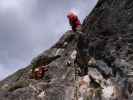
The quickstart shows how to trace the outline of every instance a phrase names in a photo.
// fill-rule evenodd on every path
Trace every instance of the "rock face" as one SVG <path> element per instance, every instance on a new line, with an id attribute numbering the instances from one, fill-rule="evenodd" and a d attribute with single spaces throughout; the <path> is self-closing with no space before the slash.
<path id="1" fill-rule="evenodd" d="M 84 21 L 82 27 L 82 33 L 74 33 L 71 31 L 66 32 L 55 45 L 41 54 L 37 57 L 32 60 L 31 65 L 25 68 L 18 71 L 4 80 L 0 82 L 0 100 L 133 100 L 133 55 L 133 4 L 133 0 L 99 0 L 96 6 L 93 10 L 90 15 L 87 16 Z M 45 75 L 43 79 L 39 80 L 35 80 L 30 78 L 31 71 L 32 65 L 40 66 L 41 65 L 48 65 L 48 71 Z"/>
<path id="2" fill-rule="evenodd" d="M 11 76 L 10 76 L 1 82 L 0 83 L 0 98 L 1 96 L 0 100 L 72 100 L 74 92 L 73 90 L 74 84 L 74 61 L 71 56 L 71 55 L 75 49 L 76 43 L 77 43 L 75 38 L 76 34 L 72 32 L 66 32 L 56 44 L 52 47 L 41 54 L 37 57 L 32 60 L 31 65 L 30 64 L 27 68 L 20 70 Z M 38 66 L 43 64 L 44 65 L 48 65 L 48 72 L 47 72 L 42 80 L 38 80 L 30 79 L 30 71 L 32 67 L 32 64 L 34 64 Z M 70 61 L 72 62 L 69 64 L 67 64 L 69 60 Z"/>

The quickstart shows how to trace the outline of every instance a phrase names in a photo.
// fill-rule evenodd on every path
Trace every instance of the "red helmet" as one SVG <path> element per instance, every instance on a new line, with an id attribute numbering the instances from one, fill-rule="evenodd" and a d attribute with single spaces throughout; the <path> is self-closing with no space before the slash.
<path id="1" fill-rule="evenodd" d="M 68 18 L 72 16 L 77 16 L 77 15 L 76 11 L 72 10 L 70 10 L 67 15 Z"/>

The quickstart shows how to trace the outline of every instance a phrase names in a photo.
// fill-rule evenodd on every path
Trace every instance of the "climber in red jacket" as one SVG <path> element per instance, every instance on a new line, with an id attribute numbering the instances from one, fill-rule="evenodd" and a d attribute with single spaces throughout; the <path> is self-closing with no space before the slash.
<path id="1" fill-rule="evenodd" d="M 79 31 L 81 31 L 81 24 L 80 20 L 79 20 L 77 15 L 75 11 L 73 10 L 72 10 L 68 12 L 67 17 L 69 20 L 70 26 L 71 24 L 72 29 L 74 32 Z"/>
<path id="2" fill-rule="evenodd" d="M 47 66 L 39 66 L 37 69 L 36 67 L 33 73 L 33 78 L 37 80 L 40 79 L 42 79 L 43 78 L 45 74 L 48 70 Z"/>

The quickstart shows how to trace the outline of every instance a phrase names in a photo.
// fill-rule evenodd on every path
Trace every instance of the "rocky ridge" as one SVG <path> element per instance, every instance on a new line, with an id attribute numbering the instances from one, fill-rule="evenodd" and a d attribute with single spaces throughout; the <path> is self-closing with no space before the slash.
<path id="1" fill-rule="evenodd" d="M 0 100 L 132 100 L 133 96 L 133 62 L 132 58 L 133 50 L 133 37 L 132 39 L 133 33 L 133 0 L 99 0 L 96 6 L 91 13 L 91 14 L 86 17 L 83 23 L 82 28 L 82 33 L 75 32 L 69 31 L 64 34 L 54 46 L 42 53 L 38 56 L 32 60 L 31 65 L 25 68 L 20 70 L 7 78 L 0 82 Z M 30 76 L 32 66 L 33 64 L 38 65 L 48 65 L 48 71 L 45 76 L 42 80 L 38 80 L 30 79 L 29 74 Z"/>

